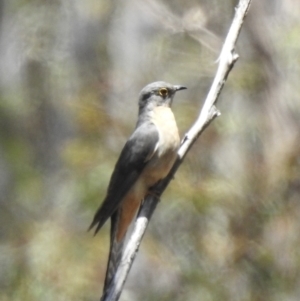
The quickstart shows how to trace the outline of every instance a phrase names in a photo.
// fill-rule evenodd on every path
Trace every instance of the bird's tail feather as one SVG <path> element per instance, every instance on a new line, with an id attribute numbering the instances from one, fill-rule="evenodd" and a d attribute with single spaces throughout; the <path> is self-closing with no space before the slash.
<path id="1" fill-rule="evenodd" d="M 123 249 L 126 237 L 126 235 L 119 241 L 117 241 L 116 237 L 116 233 L 118 226 L 120 212 L 118 210 L 112 215 L 111 219 L 111 223 L 110 244 L 110 249 L 105 279 L 103 290 L 103 294 L 101 300 L 105 300 L 106 297 L 109 292 L 108 290 L 114 280 L 115 275 L 118 267 L 121 261 L 123 253 Z"/>

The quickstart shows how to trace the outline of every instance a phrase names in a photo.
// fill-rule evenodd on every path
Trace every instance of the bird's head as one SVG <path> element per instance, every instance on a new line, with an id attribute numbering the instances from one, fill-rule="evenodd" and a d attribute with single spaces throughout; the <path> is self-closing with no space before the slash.
<path id="1" fill-rule="evenodd" d="M 186 87 L 178 85 L 174 85 L 161 81 L 157 81 L 159 82 L 154 82 L 146 86 L 141 90 L 139 98 L 139 109 L 140 111 L 150 109 L 150 110 L 158 106 L 166 106 L 170 107 L 172 104 L 173 98 L 176 92 L 180 90 L 186 89 Z"/>

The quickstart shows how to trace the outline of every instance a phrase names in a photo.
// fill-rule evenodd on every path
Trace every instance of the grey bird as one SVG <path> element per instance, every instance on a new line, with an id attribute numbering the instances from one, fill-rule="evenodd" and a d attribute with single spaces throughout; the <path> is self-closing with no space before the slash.
<path id="1" fill-rule="evenodd" d="M 135 220 L 136 214 L 140 206 L 143 199 L 151 192 L 151 188 L 162 179 L 166 177 L 175 162 L 180 143 L 180 139 L 176 122 L 171 107 L 175 93 L 180 90 L 186 89 L 186 87 L 178 85 L 172 85 L 162 81 L 158 81 L 148 85 L 141 90 L 139 97 L 139 110 L 137 123 L 134 131 L 126 143 L 114 168 L 110 181 L 105 199 L 97 211 L 91 224 L 90 229 L 96 226 L 95 235 L 107 220 L 111 216 L 110 249 L 102 300 L 106 297 L 107 290 L 114 278 L 115 273 L 122 256 L 123 246 L 127 231 L 131 223 Z"/>

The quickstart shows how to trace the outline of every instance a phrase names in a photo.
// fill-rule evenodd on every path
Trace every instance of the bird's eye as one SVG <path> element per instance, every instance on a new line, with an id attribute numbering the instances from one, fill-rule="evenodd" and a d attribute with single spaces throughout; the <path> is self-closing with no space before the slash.
<path id="1" fill-rule="evenodd" d="M 168 94 L 168 89 L 166 88 L 161 88 L 159 91 L 159 95 L 163 96 L 161 97 L 166 97 Z"/>

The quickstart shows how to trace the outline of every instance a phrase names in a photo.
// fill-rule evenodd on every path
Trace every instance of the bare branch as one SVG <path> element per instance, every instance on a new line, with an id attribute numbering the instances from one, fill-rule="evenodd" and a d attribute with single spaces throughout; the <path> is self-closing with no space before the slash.
<path id="1" fill-rule="evenodd" d="M 245 18 L 252 0 L 240 0 L 238 5 L 235 11 L 235 15 L 224 44 L 218 62 L 219 62 L 217 72 L 202 109 L 197 120 L 191 128 L 186 134 L 182 141 L 181 147 L 178 151 L 178 157 L 172 169 L 166 178 L 156 185 L 155 190 L 155 195 L 148 196 L 145 200 L 138 215 L 133 232 L 125 248 L 122 259 L 108 293 L 106 297 L 103 301 L 117 301 L 119 298 L 128 274 L 133 262 L 150 219 L 155 209 L 161 195 L 166 188 L 191 147 L 204 130 L 220 113 L 215 106 L 222 89 L 230 72 L 238 58 L 238 55 L 235 51 L 235 45 Z"/>

